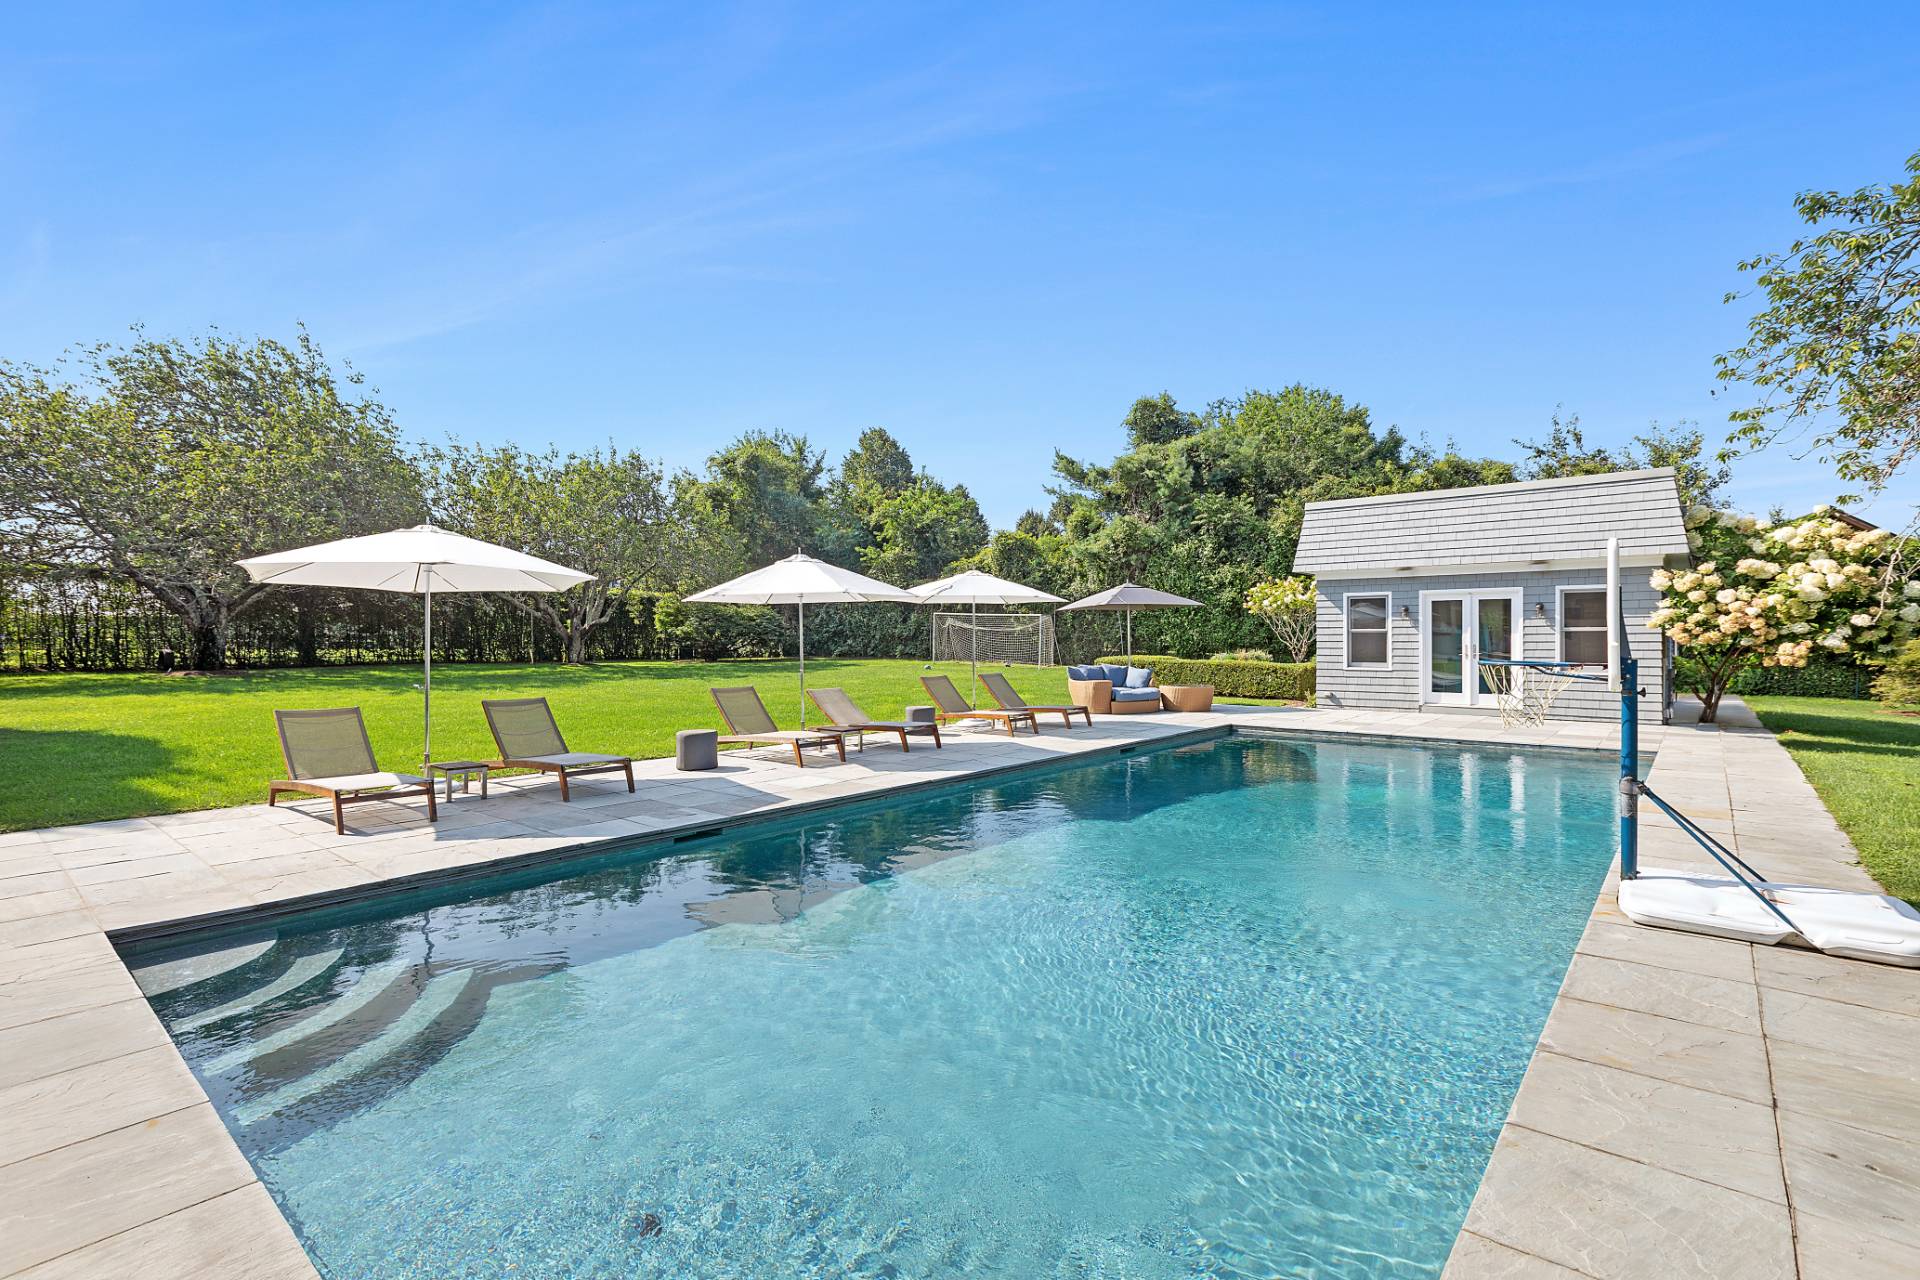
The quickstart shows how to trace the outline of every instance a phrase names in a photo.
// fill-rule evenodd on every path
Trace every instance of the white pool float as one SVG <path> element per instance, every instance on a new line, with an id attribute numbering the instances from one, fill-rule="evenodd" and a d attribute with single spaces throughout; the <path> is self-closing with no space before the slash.
<path id="1" fill-rule="evenodd" d="M 1816 949 L 1835 956 L 1920 968 L 1920 912 L 1904 901 L 1883 895 L 1767 881 L 1756 884 L 1792 923 L 1791 927 L 1764 905 L 1745 884 L 1735 879 L 1650 867 L 1620 885 L 1618 897 L 1622 912 L 1637 924 L 1695 932 L 1771 946 L 1797 936 Z"/>

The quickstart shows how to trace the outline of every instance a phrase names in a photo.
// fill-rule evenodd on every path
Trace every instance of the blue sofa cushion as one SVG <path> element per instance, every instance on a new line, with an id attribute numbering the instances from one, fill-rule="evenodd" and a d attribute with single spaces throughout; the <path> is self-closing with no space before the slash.
<path id="1" fill-rule="evenodd" d="M 1099 677 L 1109 680 L 1116 690 L 1126 685 L 1126 674 L 1129 669 L 1127 666 L 1119 664 L 1103 664 L 1100 669 L 1103 674 Z"/>
<path id="2" fill-rule="evenodd" d="M 1112 690 L 1111 699 L 1116 702 L 1129 701 L 1157 701 L 1160 696 L 1158 689 L 1148 688 L 1123 688 L 1117 687 Z"/>
<path id="3" fill-rule="evenodd" d="M 1125 687 L 1129 689 L 1143 689 L 1151 686 L 1153 674 L 1151 669 L 1134 667 L 1126 668 Z"/>
<path id="4" fill-rule="evenodd" d="M 1069 679 L 1079 681 L 1090 681 L 1106 679 L 1105 669 L 1097 665 L 1070 665 L 1067 669 L 1067 675 Z"/>

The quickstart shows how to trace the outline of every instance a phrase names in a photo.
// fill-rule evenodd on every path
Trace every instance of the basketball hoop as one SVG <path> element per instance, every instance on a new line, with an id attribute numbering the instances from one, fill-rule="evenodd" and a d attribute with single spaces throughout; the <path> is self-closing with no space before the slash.
<path id="1" fill-rule="evenodd" d="M 1557 697 L 1570 685 L 1585 678 L 1575 664 L 1522 662 L 1502 659 L 1483 659 L 1478 663 L 1482 679 L 1494 697 L 1503 727 L 1538 726 L 1546 722 Z"/>

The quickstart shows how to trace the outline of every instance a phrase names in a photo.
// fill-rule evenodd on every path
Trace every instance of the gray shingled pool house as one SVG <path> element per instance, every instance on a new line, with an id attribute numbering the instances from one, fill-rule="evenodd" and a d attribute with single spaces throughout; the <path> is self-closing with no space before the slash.
<path id="1" fill-rule="evenodd" d="M 1644 622 L 1659 601 L 1648 580 L 1652 568 L 1685 564 L 1689 550 L 1674 470 L 1662 469 L 1309 503 L 1292 569 L 1317 577 L 1317 706 L 1496 714 L 1494 699 L 1476 665 L 1482 657 L 1578 662 L 1603 667 L 1606 661 L 1605 548 L 1609 536 L 1620 541 L 1622 607 L 1643 690 L 1642 721 L 1665 721 L 1671 705 L 1671 646 Z M 1596 684 L 1577 683 L 1560 694 L 1551 712 L 1556 719 L 1614 720 L 1619 716 L 1618 699 Z"/>

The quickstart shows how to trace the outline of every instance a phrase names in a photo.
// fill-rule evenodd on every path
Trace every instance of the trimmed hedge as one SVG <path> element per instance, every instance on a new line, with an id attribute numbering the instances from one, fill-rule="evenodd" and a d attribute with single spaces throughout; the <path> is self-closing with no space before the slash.
<path id="1" fill-rule="evenodd" d="M 1300 664 L 1247 660 L 1186 659 L 1163 655 L 1134 655 L 1133 665 L 1152 668 L 1157 684 L 1168 685 L 1188 684 L 1211 685 L 1221 697 L 1250 697 L 1299 700 L 1311 703 L 1315 696 L 1315 662 Z M 1127 661 L 1123 655 L 1097 658 L 1098 663 L 1122 664 Z"/>
<path id="2" fill-rule="evenodd" d="M 1874 669 L 1817 655 L 1803 668 L 1749 666 L 1734 677 L 1727 691 L 1737 695 L 1749 694 L 1854 699 L 1871 697 L 1870 687 L 1876 673 Z M 1694 689 L 1693 663 L 1683 654 L 1676 659 L 1675 688 L 1681 692 Z"/>

